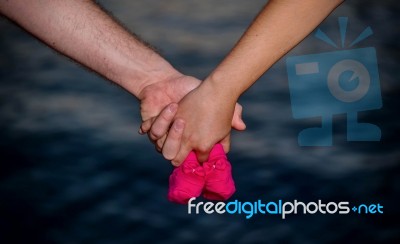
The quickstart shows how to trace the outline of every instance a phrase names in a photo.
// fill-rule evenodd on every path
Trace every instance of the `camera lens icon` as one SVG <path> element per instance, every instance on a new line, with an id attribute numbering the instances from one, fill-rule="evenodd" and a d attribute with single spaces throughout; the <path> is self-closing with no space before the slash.
<path id="1" fill-rule="evenodd" d="M 355 102 L 363 98 L 367 94 L 370 87 L 371 80 L 370 75 L 366 67 L 361 63 L 355 60 L 348 59 L 342 60 L 336 63 L 330 70 L 327 77 L 327 82 L 328 88 L 331 94 L 337 99 L 343 102 L 350 103 Z M 351 77 L 348 75 L 350 73 Z"/>
<path id="2" fill-rule="evenodd" d="M 324 53 L 295 56 L 287 58 L 287 69 L 293 117 L 297 119 L 317 118 L 321 118 L 321 126 L 317 127 L 312 127 L 304 129 L 299 133 L 298 140 L 299 145 L 304 146 L 331 146 L 333 142 L 332 130 L 333 116 L 339 114 L 346 114 L 347 120 L 347 141 L 379 141 L 381 138 L 381 132 L 379 127 L 373 124 L 358 121 L 358 112 L 378 109 L 382 107 L 382 99 L 380 89 L 378 68 L 375 49 L 371 47 L 366 48 L 353 49 L 328 52 Z"/>

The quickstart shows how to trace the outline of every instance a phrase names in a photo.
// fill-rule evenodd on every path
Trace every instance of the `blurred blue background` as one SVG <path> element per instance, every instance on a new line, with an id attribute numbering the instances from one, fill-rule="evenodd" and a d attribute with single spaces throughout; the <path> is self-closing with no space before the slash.
<path id="1" fill-rule="evenodd" d="M 130 243 L 162 241 L 168 243 L 207 241 L 222 243 L 266 242 L 271 243 L 364 243 L 377 242 L 394 243 L 400 239 L 399 209 L 400 177 L 399 123 L 400 85 L 399 48 L 400 4 L 396 1 L 347 1 L 322 23 L 321 28 L 334 40 L 340 40 L 336 17 L 349 16 L 348 37 L 350 42 L 369 25 L 375 33 L 356 47 L 376 47 L 383 102 L 383 109 L 360 113 L 360 120 L 378 125 L 382 131 L 382 142 L 346 142 L 346 115 L 334 116 L 334 141 L 332 147 L 298 147 L 297 136 L 302 129 L 318 125 L 318 120 L 293 120 L 291 111 L 285 57 L 275 65 L 250 89 L 240 98 L 248 128 L 246 132 L 233 134 L 230 155 L 237 191 L 231 200 L 252 201 L 259 199 L 266 201 L 286 200 L 315 201 L 348 201 L 355 204 L 379 203 L 384 206 L 384 215 L 290 215 L 284 221 L 278 216 L 255 215 L 248 221 L 244 215 L 188 215 L 186 206 L 171 204 L 166 198 L 168 179 L 172 166 L 160 156 L 146 137 L 136 134 L 140 121 L 138 103 L 133 96 L 59 55 L 4 18 L 0 19 L 0 243 Z M 159 49 L 166 59 L 184 73 L 204 79 L 222 59 L 238 39 L 265 2 L 261 0 L 244 1 L 236 0 L 210 1 L 103 0 L 99 2 L 128 28 Z M 287 56 L 333 51 L 332 47 L 310 35 Z"/>

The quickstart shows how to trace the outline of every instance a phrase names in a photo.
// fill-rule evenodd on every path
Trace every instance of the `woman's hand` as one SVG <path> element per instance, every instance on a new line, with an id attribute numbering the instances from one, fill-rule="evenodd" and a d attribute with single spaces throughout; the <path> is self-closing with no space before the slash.
<path id="1" fill-rule="evenodd" d="M 223 144 L 225 152 L 229 152 L 229 143 L 232 120 L 235 108 L 236 98 L 216 89 L 209 83 L 205 82 L 197 88 L 192 91 L 180 101 L 178 111 L 175 117 L 176 119 L 185 121 L 184 131 L 182 136 L 180 148 L 176 156 L 171 158 L 174 165 L 179 165 L 186 157 L 191 150 L 195 151 L 200 162 L 204 162 L 208 159 L 208 155 L 214 145 L 219 142 Z M 164 145 L 164 149 L 169 147 L 169 138 L 167 138 Z M 236 107 L 240 114 L 242 107 Z M 244 129 L 245 124 L 240 124 L 244 127 L 238 129 Z"/>

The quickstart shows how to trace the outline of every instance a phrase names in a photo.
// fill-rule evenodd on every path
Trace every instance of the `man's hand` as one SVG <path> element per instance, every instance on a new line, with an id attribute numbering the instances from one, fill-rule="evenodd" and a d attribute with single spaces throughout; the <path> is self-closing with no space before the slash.
<path id="1" fill-rule="evenodd" d="M 193 77 L 181 75 L 176 75 L 178 76 L 169 77 L 164 80 L 154 83 L 143 88 L 139 95 L 142 121 L 148 121 L 147 126 L 142 125 L 139 131 L 140 134 L 144 134 L 148 132 L 149 139 L 155 144 L 157 151 L 161 152 L 162 146 L 173 119 L 177 111 L 177 103 L 188 93 L 200 84 L 200 80 Z M 180 143 L 180 139 L 183 131 L 184 121 L 177 121 L 170 133 L 171 141 L 172 142 Z M 155 120 L 158 116 L 159 119 Z"/>
<path id="2" fill-rule="evenodd" d="M 191 91 L 200 85 L 201 81 L 193 77 L 181 75 L 177 75 L 165 79 L 147 86 L 143 88 L 139 95 L 141 110 L 141 114 L 143 122 L 139 131 L 142 134 L 147 133 L 151 141 L 155 144 L 158 151 L 162 152 L 164 157 L 169 160 L 174 159 L 180 150 L 181 140 L 186 121 L 190 116 L 183 117 L 173 120 L 178 110 L 178 102 Z M 241 118 L 242 109 L 240 105 L 236 104 L 234 117 L 230 116 L 229 126 L 229 130 L 231 126 L 238 130 L 244 130 L 246 126 Z M 229 149 L 229 131 L 224 137 L 223 145 L 227 152 Z M 187 103 L 185 111 L 193 111 L 197 107 L 190 108 Z M 168 135 L 168 143 L 165 142 Z M 174 120 L 173 126 L 171 125 Z M 181 157 L 187 157 L 185 155 Z"/>

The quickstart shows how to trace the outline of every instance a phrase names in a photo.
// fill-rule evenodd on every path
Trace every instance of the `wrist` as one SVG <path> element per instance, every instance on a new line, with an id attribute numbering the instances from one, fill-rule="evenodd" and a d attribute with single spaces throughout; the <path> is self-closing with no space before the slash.
<path id="1" fill-rule="evenodd" d="M 201 85 L 207 86 L 214 91 L 218 92 L 218 96 L 222 96 L 223 97 L 229 101 L 236 103 L 242 93 L 242 92 L 239 87 L 236 86 L 234 82 L 231 81 L 235 80 L 228 77 L 227 76 L 214 71 L 214 72 L 209 75 L 204 81 Z"/>
<path id="2" fill-rule="evenodd" d="M 163 60 L 156 65 L 149 65 L 144 69 L 140 70 L 134 69 L 128 69 L 125 75 L 121 79 L 121 86 L 140 100 L 143 99 L 141 95 L 143 90 L 147 87 L 153 84 L 166 81 L 171 80 L 177 77 L 184 76 L 167 62 L 168 61 Z"/>
<path id="3" fill-rule="evenodd" d="M 230 107 L 234 107 L 240 95 L 239 93 L 230 87 L 228 87 L 229 85 L 214 79 L 211 75 L 207 79 L 203 81 L 199 87 L 199 88 L 203 90 L 203 94 L 206 96 L 210 97 L 214 100 L 220 101 L 220 103 L 227 105 Z"/>

